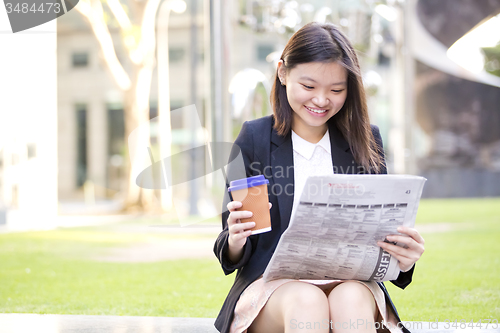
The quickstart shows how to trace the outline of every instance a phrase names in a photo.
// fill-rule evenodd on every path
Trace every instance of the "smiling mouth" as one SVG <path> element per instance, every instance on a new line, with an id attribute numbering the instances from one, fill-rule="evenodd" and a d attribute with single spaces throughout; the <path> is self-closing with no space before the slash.
<path id="1" fill-rule="evenodd" d="M 320 114 L 327 112 L 327 110 L 326 109 L 322 109 L 312 108 L 304 105 L 306 109 L 312 112 Z"/>

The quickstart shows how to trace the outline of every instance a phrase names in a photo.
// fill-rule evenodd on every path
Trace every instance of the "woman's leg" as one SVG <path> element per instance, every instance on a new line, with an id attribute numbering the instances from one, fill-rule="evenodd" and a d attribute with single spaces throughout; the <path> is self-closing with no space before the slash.
<path id="1" fill-rule="evenodd" d="M 373 296 L 370 290 L 365 286 L 357 282 L 351 281 L 342 283 L 334 288 L 330 293 L 328 297 L 331 318 L 332 322 L 331 325 L 334 333 L 349 333 L 353 332 L 360 333 L 375 333 L 376 329 L 375 320 L 378 314 L 378 310 Z"/>
<path id="2" fill-rule="evenodd" d="M 250 333 L 279 333 L 283 332 L 288 333 L 300 333 L 304 332 L 311 333 L 329 333 L 329 319 L 328 300 L 324 292 L 310 283 L 298 282 L 289 282 L 276 289 L 266 304 L 247 331 Z"/>

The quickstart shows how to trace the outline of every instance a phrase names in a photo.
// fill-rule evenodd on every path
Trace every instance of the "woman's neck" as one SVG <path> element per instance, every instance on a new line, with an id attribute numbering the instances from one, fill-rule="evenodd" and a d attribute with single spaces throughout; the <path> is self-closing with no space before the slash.
<path id="1" fill-rule="evenodd" d="M 328 128 L 326 123 L 324 127 L 316 127 L 296 126 L 292 125 L 292 130 L 299 136 L 303 139 L 311 143 L 317 144 L 315 143 L 317 143 L 322 139 L 326 132 Z"/>

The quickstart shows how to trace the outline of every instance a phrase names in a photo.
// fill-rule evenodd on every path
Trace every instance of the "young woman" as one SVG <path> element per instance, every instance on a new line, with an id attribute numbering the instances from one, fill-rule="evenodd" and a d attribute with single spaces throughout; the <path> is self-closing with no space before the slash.
<path id="1" fill-rule="evenodd" d="M 313 282 L 287 279 L 264 282 L 262 276 L 281 235 L 288 226 L 292 210 L 308 176 L 338 173 L 386 173 L 382 143 L 378 128 L 370 125 L 359 65 L 354 49 L 343 33 L 333 24 L 309 23 L 293 35 L 286 46 L 279 62 L 271 98 L 274 115 L 245 122 L 235 143 L 233 154 L 242 154 L 246 170 L 228 169 L 229 180 L 263 174 L 269 181 L 269 196 L 272 231 L 252 236 L 250 230 L 255 222 L 241 223 L 239 219 L 252 216 L 251 212 L 238 210 L 242 202 L 224 200 L 229 211 L 222 215 L 222 230 L 213 249 L 227 275 L 238 269 L 235 281 L 215 323 L 219 331 L 235 333 L 324 332 L 374 332 L 385 327 L 392 332 L 408 331 L 400 323 L 398 314 L 383 284 L 372 282 L 330 280 Z M 416 230 L 405 227 L 397 230 L 409 236 L 388 236 L 389 240 L 406 244 L 406 248 L 379 242 L 380 246 L 399 260 L 401 271 L 397 280 L 391 282 L 404 289 L 411 281 L 415 263 L 424 251 L 424 240 Z"/>

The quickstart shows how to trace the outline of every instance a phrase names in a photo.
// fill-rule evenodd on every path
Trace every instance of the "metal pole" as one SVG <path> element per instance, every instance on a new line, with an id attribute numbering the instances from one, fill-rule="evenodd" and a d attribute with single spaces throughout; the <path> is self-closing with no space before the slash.
<path id="1" fill-rule="evenodd" d="M 157 50 L 158 91 L 158 142 L 160 149 L 160 159 L 171 156 L 171 134 L 170 103 L 169 68 L 168 24 L 171 9 L 170 4 L 170 0 L 165 0 L 161 5 L 158 17 Z M 167 188 L 160 190 L 161 204 L 162 209 L 167 211 L 172 208 L 172 191 L 168 183 L 171 179 L 171 166 L 164 166 L 163 175 L 166 181 Z"/>
<path id="2" fill-rule="evenodd" d="M 196 18 L 197 10 L 197 0 L 193 0 L 191 3 L 191 42 L 190 46 L 191 52 L 190 85 L 191 97 L 191 104 L 197 105 L 197 65 L 198 61 L 197 42 L 197 33 L 198 35 Z M 191 165 L 190 167 L 191 175 L 189 185 L 190 196 L 189 197 L 189 215 L 198 215 L 197 203 L 198 201 L 198 195 L 197 184 L 194 180 L 196 177 L 196 168 L 203 168 L 204 163 L 198 161 L 204 161 L 204 157 L 200 156 L 196 156 L 194 149 L 191 149 Z M 197 144 L 196 139 L 197 129 L 196 122 L 192 121 L 190 124 L 191 140 L 191 148 L 194 148 Z M 203 119 L 199 116 L 200 121 Z"/>
<path id="3" fill-rule="evenodd" d="M 403 9 L 399 5 L 395 5 L 399 15 L 394 23 L 394 31 L 396 49 L 393 69 L 394 85 L 395 89 L 392 95 L 392 124 L 390 134 L 390 143 L 393 154 L 394 172 L 398 174 L 403 174 L 406 172 L 405 163 L 405 134 L 404 136 L 405 125 L 404 120 L 405 114 L 404 107 L 405 109 L 404 69 L 405 71 L 404 63 L 403 46 L 404 34 Z"/>
<path id="4" fill-rule="evenodd" d="M 415 0 L 408 0 L 403 4 L 404 30 L 404 39 L 403 43 L 404 47 L 404 53 L 403 53 L 405 65 L 405 76 L 404 80 L 405 94 L 405 121 L 404 125 L 405 131 L 405 165 L 406 173 L 413 174 L 417 173 L 415 141 L 413 139 L 416 125 L 415 112 L 414 84 L 415 76 L 415 61 L 411 52 L 411 40 L 410 40 L 412 25 L 413 22 L 409 19 L 410 15 L 409 11 L 416 7 L 416 4 L 410 4 L 410 2 L 415 3 Z"/>
<path id="5" fill-rule="evenodd" d="M 210 58 L 211 104 L 211 120 L 212 142 L 222 142 L 224 138 L 223 133 L 223 114 L 222 91 L 222 43 L 221 10 L 221 0 L 209 0 L 210 4 L 210 38 L 211 42 L 210 53 Z M 212 163 L 215 164 L 221 160 L 220 152 L 215 149 L 212 152 Z"/>

